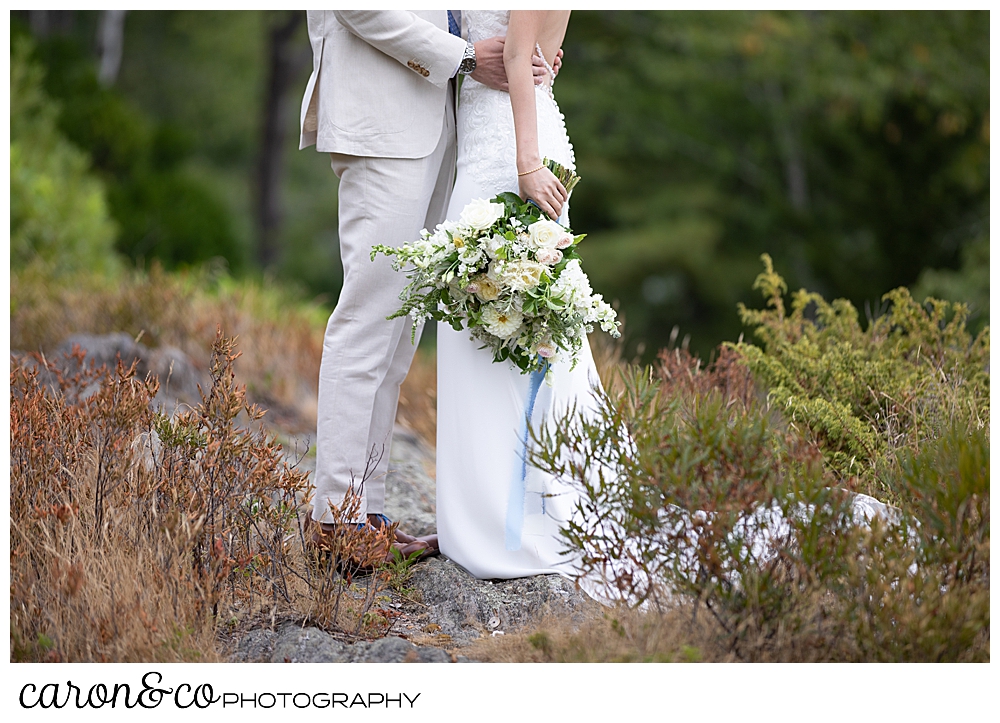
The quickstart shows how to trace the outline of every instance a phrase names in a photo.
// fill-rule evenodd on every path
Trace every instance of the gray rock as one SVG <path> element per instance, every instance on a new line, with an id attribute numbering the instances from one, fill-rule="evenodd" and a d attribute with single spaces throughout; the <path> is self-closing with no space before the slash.
<path id="1" fill-rule="evenodd" d="M 159 378 L 161 382 L 160 394 L 193 402 L 200 402 L 201 394 L 199 387 L 207 392 L 209 381 L 208 377 L 199 370 L 189 356 L 176 347 L 165 346 L 151 350 L 147 362 L 147 369 Z"/>
<path id="2" fill-rule="evenodd" d="M 408 641 L 398 637 L 387 637 L 368 643 L 357 643 L 352 647 L 356 649 L 353 658 L 355 662 L 384 663 L 412 662 L 431 663 L 452 663 L 451 656 L 446 651 L 430 646 L 418 646 Z"/>
<path id="3" fill-rule="evenodd" d="M 106 366 L 110 370 L 114 370 L 119 358 L 127 368 L 135 361 L 137 377 L 143 378 L 148 374 L 156 375 L 161 385 L 155 403 L 160 407 L 170 409 L 179 401 L 191 404 L 199 402 L 201 398 L 199 385 L 207 389 L 208 380 L 189 356 L 179 349 L 169 346 L 150 348 L 133 340 L 127 333 L 114 333 L 103 335 L 76 334 L 69 337 L 58 346 L 51 360 L 65 369 L 70 364 L 65 357 L 76 345 L 86 352 L 84 365 Z"/>
<path id="4" fill-rule="evenodd" d="M 595 603 L 572 582 L 560 575 L 545 575 L 509 580 L 477 580 L 447 558 L 433 558 L 415 567 L 409 584 L 420 592 L 424 603 L 429 606 L 428 617 L 458 644 L 463 644 L 483 635 L 516 630 L 538 622 L 547 614 L 551 613 L 580 622 L 595 608 Z"/>
<path id="5" fill-rule="evenodd" d="M 107 366 L 111 371 L 115 368 L 118 357 L 126 367 L 134 360 L 138 360 L 140 366 L 146 367 L 149 356 L 149 349 L 143 345 L 138 344 L 132 337 L 124 333 L 112 333 L 103 335 L 75 334 L 68 337 L 56 349 L 55 358 L 61 361 L 64 355 L 71 352 L 74 346 L 78 346 L 86 353 L 85 364 L 92 362 L 97 366 Z"/>
<path id="6" fill-rule="evenodd" d="M 236 651 L 232 657 L 233 662 L 266 662 L 271 658 L 278 637 L 277 633 L 269 629 L 261 629 L 251 631 L 239 641 Z"/>
<path id="7" fill-rule="evenodd" d="M 335 662 L 382 663 L 414 662 L 431 663 L 452 663 L 451 655 L 447 651 L 431 646 L 418 646 L 400 637 L 388 637 L 369 642 L 364 641 L 351 644 L 339 641 L 327 633 L 314 627 L 304 628 L 294 625 L 286 625 L 274 634 L 273 650 L 270 655 L 270 662 L 313 663 Z M 249 653 L 253 646 L 263 642 L 260 637 L 251 642 L 246 641 L 255 633 L 251 633 L 240 642 L 232 658 L 232 662 L 256 662 L 265 658 L 252 658 Z"/>
<path id="8" fill-rule="evenodd" d="M 316 663 L 333 663 L 352 662 L 349 646 L 316 627 L 304 628 L 289 624 L 279 629 L 269 662 Z"/>

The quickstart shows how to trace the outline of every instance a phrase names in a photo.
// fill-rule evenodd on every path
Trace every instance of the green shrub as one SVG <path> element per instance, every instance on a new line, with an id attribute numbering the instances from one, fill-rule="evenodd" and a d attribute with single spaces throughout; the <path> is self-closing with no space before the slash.
<path id="1" fill-rule="evenodd" d="M 838 601 L 854 647 L 852 659 L 880 661 L 922 661 L 931 662 L 989 660 L 989 444 L 984 431 L 952 428 L 938 439 L 926 442 L 918 453 L 903 449 L 895 487 L 900 490 L 906 525 L 876 525 L 869 536 L 863 537 L 845 568 L 847 583 L 839 589 Z"/>
<path id="2" fill-rule="evenodd" d="M 737 659 L 751 661 L 968 661 L 989 659 L 989 553 L 988 330 L 972 344 L 963 328 L 963 311 L 932 300 L 922 309 L 902 290 L 888 294 L 892 309 L 863 333 L 849 304 L 799 292 L 786 318 L 781 297 L 783 282 L 769 266 L 759 281 L 772 301 L 769 311 L 742 313 L 758 325 L 765 348 L 726 344 L 708 368 L 682 350 L 662 350 L 655 367 L 619 366 L 616 377 L 598 397 L 599 410 L 588 418 L 571 410 L 535 432 L 532 463 L 580 492 L 575 513 L 563 532 L 567 549 L 581 554 L 582 577 L 604 577 L 630 607 L 643 604 L 662 618 L 687 609 L 693 630 L 700 610 L 710 615 L 711 647 Z M 866 521 L 842 481 L 848 452 L 858 455 L 853 466 L 875 468 L 880 485 L 898 505 Z M 894 404 L 893 436 L 887 436 L 882 417 L 890 391 Z M 816 303 L 816 322 L 804 317 L 808 302 Z"/>
<path id="3" fill-rule="evenodd" d="M 42 89 L 42 70 L 29 60 L 30 48 L 26 40 L 19 40 L 11 48 L 11 138 L 10 149 L 11 209 L 11 269 L 21 269 L 32 263 L 42 264 L 47 272 L 57 274 L 81 270 L 108 272 L 119 266 L 113 247 L 117 228 L 109 216 L 103 184 L 90 172 L 88 156 L 65 139 L 55 126 L 58 108 Z"/>
<path id="4" fill-rule="evenodd" d="M 800 290 L 792 296 L 791 313 L 786 313 L 782 295 L 787 287 L 764 254 L 765 270 L 755 282 L 767 301 L 767 310 L 749 310 L 741 304 L 738 309 L 744 324 L 754 327 L 761 348 L 745 342 L 734 345 L 790 424 L 797 427 L 818 443 L 831 470 L 843 481 L 855 477 L 860 489 L 884 500 L 899 504 L 901 492 L 892 485 L 896 449 L 918 450 L 924 441 L 939 438 L 955 420 L 971 429 L 982 429 L 989 415 L 989 327 L 984 328 L 974 341 L 965 328 L 968 310 L 964 304 L 929 299 L 921 307 L 903 287 L 885 294 L 888 310 L 862 330 L 856 309 L 844 298 L 827 303 L 819 294 Z"/>
<path id="5" fill-rule="evenodd" d="M 538 431 L 534 464 L 570 483 L 583 493 L 578 513 L 564 531 L 568 549 L 583 550 L 583 567 L 613 581 L 623 601 L 633 605 L 644 602 L 665 614 L 682 598 L 704 607 L 717 623 L 727 649 L 742 659 L 755 660 L 778 633 L 802 632 L 810 623 L 817 590 L 816 574 L 830 561 L 838 559 L 848 539 L 849 500 L 831 487 L 817 450 L 783 426 L 778 415 L 748 387 L 730 383 L 741 374 L 734 354 L 728 352 L 711 371 L 700 370 L 690 357 L 663 353 L 658 371 L 629 367 L 620 370 L 622 393 L 616 398 L 601 396 L 601 412 L 594 420 L 568 417 Z M 701 376 L 710 383 L 699 388 L 683 381 Z"/>

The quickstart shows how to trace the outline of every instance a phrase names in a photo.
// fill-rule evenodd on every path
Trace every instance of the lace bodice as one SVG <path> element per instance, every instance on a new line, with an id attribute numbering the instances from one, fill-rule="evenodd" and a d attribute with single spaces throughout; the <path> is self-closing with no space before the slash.
<path id="1" fill-rule="evenodd" d="M 469 172 L 478 185 L 486 192 L 518 191 L 516 160 L 516 145 L 513 117 L 509 96 L 506 92 L 493 90 L 466 76 L 462 83 L 458 113 L 458 135 L 460 162 L 463 157 L 468 162 Z M 557 161 L 570 168 L 575 168 L 575 157 L 565 126 L 564 118 L 548 86 L 536 86 L 536 107 L 539 149 L 540 155 Z M 488 11 L 469 10 L 464 12 L 470 41 L 476 42 L 493 36 L 506 36 L 509 11 Z"/>
<path id="2" fill-rule="evenodd" d="M 474 43 L 495 36 L 506 36 L 510 10 L 464 10 L 463 15 L 468 27 L 469 40 Z"/>

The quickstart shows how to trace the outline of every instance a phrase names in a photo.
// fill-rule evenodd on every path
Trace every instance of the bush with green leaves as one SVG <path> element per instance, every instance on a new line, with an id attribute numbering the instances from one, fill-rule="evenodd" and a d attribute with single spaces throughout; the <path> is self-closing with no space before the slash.
<path id="1" fill-rule="evenodd" d="M 806 573 L 832 558 L 850 524 L 849 501 L 829 484 L 819 453 L 784 426 L 775 411 L 758 398 L 734 354 L 725 355 L 711 372 L 697 369 L 690 357 L 667 351 L 656 370 L 631 366 L 620 370 L 620 394 L 600 396 L 600 413 L 592 418 L 567 418 L 537 431 L 533 463 L 582 491 L 579 510 L 564 531 L 567 547 L 582 551 L 583 568 L 613 582 L 623 603 L 644 604 L 665 613 L 680 599 L 694 601 L 716 620 L 727 647 L 742 659 L 759 659 L 761 647 L 781 628 L 801 629 L 808 623 L 814 592 L 814 577 Z M 684 380 L 699 377 L 710 384 L 685 385 Z"/>
<path id="2" fill-rule="evenodd" d="M 787 314 L 782 295 L 788 288 L 766 254 L 762 256 L 765 268 L 754 283 L 768 301 L 766 310 L 754 310 L 738 305 L 743 323 L 753 327 L 761 346 L 742 342 L 734 346 L 787 420 L 820 446 L 830 469 L 840 478 L 885 501 L 900 503 L 903 492 L 894 485 L 897 449 L 919 450 L 924 441 L 938 439 L 954 422 L 971 429 L 983 429 L 989 418 L 989 326 L 972 339 L 964 326 L 969 312 L 966 305 L 928 298 L 922 306 L 902 286 L 882 296 L 888 310 L 862 330 L 855 306 L 841 298 L 829 303 L 818 294 L 801 289 L 792 295 L 791 310 Z"/>
<path id="3" fill-rule="evenodd" d="M 114 249 L 116 226 L 110 217 L 103 183 L 90 172 L 90 159 L 62 135 L 55 125 L 59 107 L 42 90 L 42 69 L 29 59 L 30 45 L 23 39 L 12 45 L 10 76 L 11 122 L 10 161 L 11 269 L 19 270 L 33 263 L 42 264 L 47 272 L 57 274 L 82 270 L 105 272 L 115 269 L 119 264 Z"/>
<path id="4" fill-rule="evenodd" d="M 845 560 L 844 583 L 836 589 L 840 612 L 853 645 L 852 659 L 883 661 L 989 661 L 990 574 L 989 443 L 986 431 L 953 425 L 938 439 L 927 441 L 918 451 L 902 450 L 892 484 L 900 493 L 904 525 L 876 525 Z"/>
<path id="5" fill-rule="evenodd" d="M 533 464 L 573 487 L 580 494 L 575 513 L 563 531 L 566 547 L 581 556 L 582 576 L 603 576 L 628 606 L 645 605 L 655 615 L 686 607 L 693 622 L 706 613 L 720 654 L 748 661 L 956 661 L 989 659 L 989 559 L 988 376 L 975 355 L 988 352 L 988 335 L 971 344 L 963 335 L 961 309 L 945 324 L 943 303 L 931 301 L 929 312 L 895 292 L 892 313 L 864 334 L 845 301 L 823 306 L 815 295 L 799 294 L 790 322 L 781 306 L 781 281 L 770 268 L 762 276 L 773 307 L 760 315 L 768 346 L 725 345 L 708 368 L 683 350 L 662 350 L 654 367 L 620 365 L 599 397 L 598 412 L 588 417 L 571 411 L 534 432 Z M 876 451 L 854 466 L 876 465 L 879 482 L 897 505 L 868 516 L 843 481 L 844 449 L 833 441 L 844 439 L 869 443 Z M 896 410 L 899 439 L 882 440 L 881 416 L 864 413 L 865 391 L 878 402 L 907 390 L 908 417 Z M 859 387 L 825 377 L 804 388 L 805 379 L 850 364 Z M 850 389 L 859 390 L 857 408 L 836 399 Z M 819 304 L 816 322 L 804 319 L 806 299 Z"/>

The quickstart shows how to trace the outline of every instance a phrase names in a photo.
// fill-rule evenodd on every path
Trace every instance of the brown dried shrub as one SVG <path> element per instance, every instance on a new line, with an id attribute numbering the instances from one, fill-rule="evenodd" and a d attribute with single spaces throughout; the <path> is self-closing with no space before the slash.
<path id="1" fill-rule="evenodd" d="M 276 441 L 260 423 L 264 411 L 246 402 L 246 389 L 234 381 L 235 341 L 218 332 L 213 347 L 211 385 L 196 408 L 168 417 L 149 406 L 159 386 L 155 379 L 138 380 L 133 369 L 84 368 L 79 351 L 59 367 L 41 358 L 11 360 L 11 659 L 17 661 L 188 661 L 221 659 L 216 638 L 224 628 L 267 615 L 314 620 L 358 634 L 384 580 L 379 574 L 366 581 L 364 589 L 326 569 L 309 566 L 300 506 L 309 506 L 307 475 L 289 465 Z M 360 533 L 343 539 L 343 555 L 357 554 L 365 538 Z M 346 593 L 348 603 L 329 616 L 324 606 Z"/>

